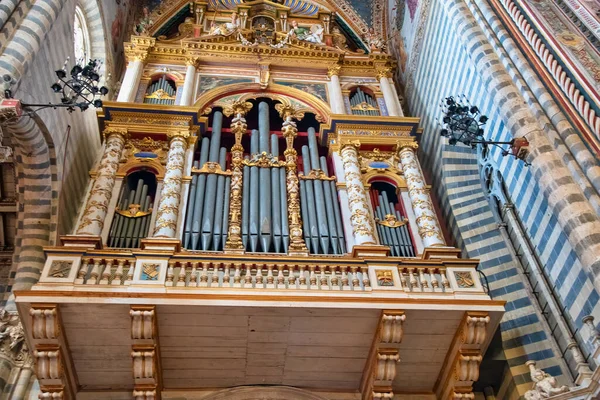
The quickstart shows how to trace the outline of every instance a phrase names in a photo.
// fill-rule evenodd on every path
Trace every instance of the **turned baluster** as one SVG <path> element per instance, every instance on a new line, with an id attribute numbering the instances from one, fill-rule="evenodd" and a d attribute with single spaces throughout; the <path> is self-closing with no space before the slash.
<path id="1" fill-rule="evenodd" d="M 274 278 L 273 271 L 274 265 L 272 264 L 267 264 L 267 283 L 266 287 L 272 289 L 276 288 L 275 287 L 274 282 Z"/>
<path id="2" fill-rule="evenodd" d="M 304 265 L 300 265 L 299 268 L 300 272 L 299 279 L 299 284 L 301 289 L 305 289 L 307 288 L 306 284 L 305 267 Z"/>
<path id="3" fill-rule="evenodd" d="M 296 289 L 296 276 L 295 271 L 296 267 L 297 266 L 293 265 L 289 267 L 288 286 L 289 289 Z"/>
<path id="4" fill-rule="evenodd" d="M 405 273 L 405 269 L 399 269 L 400 278 L 402 287 L 407 291 L 410 291 L 410 287 L 408 285 Z"/>
<path id="5" fill-rule="evenodd" d="M 111 283 L 111 285 L 121 285 L 123 276 L 124 265 L 126 261 L 126 260 L 122 259 L 118 259 L 120 260 L 117 260 L 118 264 L 115 274 Z"/>
<path id="6" fill-rule="evenodd" d="M 264 280 L 262 273 L 262 269 L 263 265 L 262 264 L 258 264 L 257 266 L 256 264 L 257 269 L 256 280 L 256 288 L 263 288 L 264 286 L 263 282 Z"/>
<path id="7" fill-rule="evenodd" d="M 234 279 L 233 286 L 236 287 L 241 287 L 241 263 L 234 263 L 235 272 L 234 273 Z"/>
<path id="8" fill-rule="evenodd" d="M 166 278 L 165 286 L 173 286 L 174 274 L 174 268 L 175 262 L 171 261 L 169 261 L 168 266 Z"/>
<path id="9" fill-rule="evenodd" d="M 199 265 L 199 263 L 198 262 L 194 262 L 193 264 L 192 262 L 192 269 L 189 282 L 189 286 L 194 287 L 198 286 L 197 285 L 197 273 L 198 275 L 197 269 Z"/>
<path id="10" fill-rule="evenodd" d="M 367 266 L 362 266 L 360 267 L 362 275 L 363 285 L 365 289 L 370 287 L 371 286 L 369 277 L 368 268 Z"/>
<path id="11" fill-rule="evenodd" d="M 232 264 L 230 263 L 223 263 L 223 287 L 229 287 L 231 278 L 230 275 L 230 269 Z"/>
<path id="12" fill-rule="evenodd" d="M 185 287 L 186 278 L 188 265 L 187 262 L 180 262 L 180 266 L 178 278 L 177 283 L 176 281 L 175 286 L 180 287 Z"/>
<path id="13" fill-rule="evenodd" d="M 327 266 L 323 265 L 319 265 L 320 277 L 320 286 L 321 290 L 329 290 L 328 279 L 327 280 L 326 270 Z"/>
<path id="14" fill-rule="evenodd" d="M 83 284 L 89 268 L 90 263 L 92 262 L 92 258 L 86 258 L 88 259 L 83 259 L 82 262 L 81 266 L 78 272 L 77 278 L 76 278 L 74 283 L 77 284 Z"/>
<path id="15" fill-rule="evenodd" d="M 430 277 L 431 283 L 431 291 L 434 292 L 439 290 L 439 282 L 435 274 L 435 270 L 432 268 L 428 269 Z"/>
<path id="16" fill-rule="evenodd" d="M 108 285 L 112 272 L 112 270 L 113 260 L 109 259 L 105 261 L 105 267 L 102 273 L 101 279 L 99 283 L 99 284 L 104 285 Z"/>
<path id="17" fill-rule="evenodd" d="M 245 272 L 243 288 L 244 287 L 252 288 L 252 276 L 251 272 L 252 268 L 252 264 L 244 264 L 245 266 Z"/>
<path id="18" fill-rule="evenodd" d="M 208 285 L 208 267 L 209 263 L 207 262 L 201 262 L 202 268 L 201 274 L 200 275 L 200 279 L 199 286 L 202 287 L 207 287 Z"/>
<path id="19" fill-rule="evenodd" d="M 211 279 L 211 287 L 218 287 L 219 285 L 219 263 L 212 263 L 213 267 L 213 269 Z"/>
<path id="20" fill-rule="evenodd" d="M 99 275 L 100 275 L 100 271 L 101 267 L 100 267 L 102 260 L 103 259 L 96 259 L 94 263 L 94 265 L 90 273 L 90 277 L 86 282 L 86 284 L 90 284 L 92 285 L 97 284 Z"/>
<path id="21" fill-rule="evenodd" d="M 342 290 L 350 290 L 348 274 L 347 273 L 347 266 L 343 266 L 341 267 L 342 273 L 342 280 L 341 278 L 342 284 Z"/>
<path id="22" fill-rule="evenodd" d="M 124 285 L 130 285 L 133 280 L 134 273 L 135 267 L 135 261 L 129 260 L 127 262 L 128 268 L 127 275 L 125 280 Z"/>
<path id="23" fill-rule="evenodd" d="M 316 265 L 310 265 L 309 268 L 310 273 L 309 274 L 309 281 L 310 289 L 318 289 L 317 282 L 317 278 L 315 270 L 316 270 Z"/>
<path id="24" fill-rule="evenodd" d="M 418 288 L 422 291 L 429 288 L 429 284 L 424 275 L 424 270 L 423 268 L 419 268 L 418 270 L 419 274 L 419 279 L 421 284 L 422 285 Z"/>
<path id="25" fill-rule="evenodd" d="M 442 278 L 442 285 L 445 290 L 446 288 L 446 291 L 450 290 L 450 283 L 446 275 L 446 269 L 444 268 L 445 269 L 440 269 L 440 274 Z"/>
<path id="26" fill-rule="evenodd" d="M 417 291 L 419 287 L 419 284 L 414 274 L 414 269 L 412 268 L 410 268 L 408 269 L 409 273 L 409 277 L 410 281 L 411 291 Z"/>
<path id="27" fill-rule="evenodd" d="M 281 289 L 285 289 L 285 279 L 283 271 L 285 266 L 283 265 L 279 265 L 277 266 L 278 270 L 277 283 L 277 288 Z"/>
<path id="28" fill-rule="evenodd" d="M 356 266 L 350 266 L 352 278 L 352 284 L 354 288 L 360 287 L 360 281 L 358 277 L 358 267 Z"/>
<path id="29" fill-rule="evenodd" d="M 340 290 L 339 280 L 338 275 L 338 266 L 332 266 L 331 268 L 330 266 L 331 274 L 331 284 L 332 290 Z"/>

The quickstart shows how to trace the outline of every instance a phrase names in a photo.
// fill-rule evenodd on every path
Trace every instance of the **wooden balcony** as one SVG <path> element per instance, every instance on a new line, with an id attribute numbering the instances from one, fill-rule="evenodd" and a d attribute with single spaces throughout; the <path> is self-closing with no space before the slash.
<path id="1" fill-rule="evenodd" d="M 77 399 L 132 399 L 132 393 L 156 393 L 157 398 L 176 398 L 181 393 L 198 400 L 215 389 L 243 385 L 287 385 L 317 392 L 336 392 L 336 399 L 370 399 L 387 393 L 420 394 L 425 399 L 446 399 L 453 393 L 467 390 L 476 378 L 478 366 L 503 313 L 503 303 L 491 300 L 483 289 L 476 271 L 477 261 L 454 258 L 432 258 L 429 252 L 423 259 L 395 259 L 387 257 L 303 257 L 209 254 L 178 252 L 94 250 L 62 248 L 47 248 L 48 259 L 39 283 L 32 290 L 15 293 L 31 349 L 40 357 L 55 350 L 64 375 L 56 377 L 49 372 L 37 371 L 41 385 Z"/>

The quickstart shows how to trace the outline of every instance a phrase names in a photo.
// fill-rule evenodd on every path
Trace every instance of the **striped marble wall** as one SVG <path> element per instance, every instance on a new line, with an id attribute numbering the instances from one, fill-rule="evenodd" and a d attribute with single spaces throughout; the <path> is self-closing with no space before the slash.
<path id="1" fill-rule="evenodd" d="M 414 79 L 414 90 L 406 95 L 411 115 L 421 117 L 424 131 L 420 156 L 424 169 L 430 172 L 433 185 L 441 202 L 449 228 L 469 257 L 482 259 L 481 268 L 488 277 L 493 298 L 507 300 L 507 312 L 502 324 L 503 343 L 508 361 L 520 393 L 530 388 L 528 372 L 524 364 L 527 359 L 535 359 L 547 372 L 566 380 L 569 372 L 561 362 L 559 351 L 551 339 L 544 318 L 530 293 L 524 280 L 517 272 L 516 263 L 498 229 L 496 219 L 483 192 L 477 156 L 471 148 L 448 146 L 439 135 L 440 128 L 436 120 L 441 118 L 439 103 L 445 96 L 464 94 L 490 117 L 486 131 L 488 136 L 496 140 L 509 140 L 509 131 L 504 127 L 488 92 L 469 58 L 469 50 L 463 47 L 440 0 L 432 0 L 419 60 Z M 565 309 L 565 314 L 576 329 L 581 328 L 581 317 L 591 313 L 600 321 L 600 307 L 597 293 L 574 253 L 528 168 L 511 158 L 502 158 L 497 150 L 491 154 L 504 178 L 510 196 L 548 275 L 552 277 L 560 301 Z M 587 338 L 585 331 L 579 338 L 584 342 Z"/>

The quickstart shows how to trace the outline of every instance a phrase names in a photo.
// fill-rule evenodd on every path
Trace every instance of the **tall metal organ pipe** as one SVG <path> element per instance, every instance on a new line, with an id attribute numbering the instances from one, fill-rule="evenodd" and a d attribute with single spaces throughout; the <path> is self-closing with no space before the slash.
<path id="1" fill-rule="evenodd" d="M 371 190 L 371 198 L 375 214 L 378 220 L 377 225 L 377 229 L 381 244 L 385 245 L 390 247 L 391 255 L 397 257 L 414 257 L 415 253 L 412 241 L 405 218 L 400 211 L 400 205 L 390 201 L 387 192 L 383 191 Z M 398 226 L 393 226 L 395 221 L 400 222 L 404 221 L 405 223 Z"/>

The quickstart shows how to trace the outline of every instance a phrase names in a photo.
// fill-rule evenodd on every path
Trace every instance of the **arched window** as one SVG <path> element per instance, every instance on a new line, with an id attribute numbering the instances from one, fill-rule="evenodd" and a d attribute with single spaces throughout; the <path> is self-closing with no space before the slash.
<path id="1" fill-rule="evenodd" d="M 78 6 L 75 7 L 74 28 L 74 49 L 75 59 L 77 62 L 82 61 L 82 63 L 86 63 L 87 59 L 91 57 L 91 50 L 89 32 L 83 10 Z"/>

